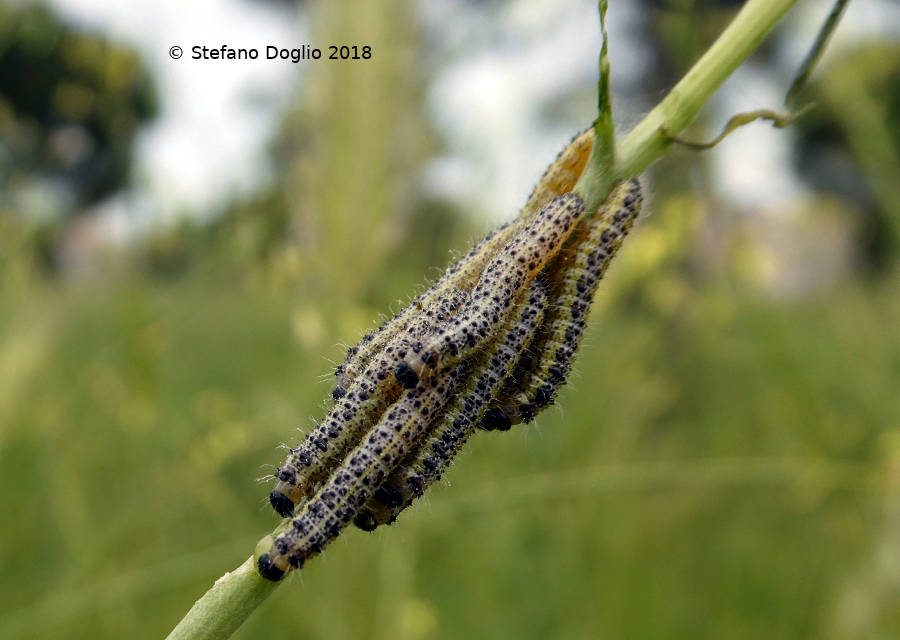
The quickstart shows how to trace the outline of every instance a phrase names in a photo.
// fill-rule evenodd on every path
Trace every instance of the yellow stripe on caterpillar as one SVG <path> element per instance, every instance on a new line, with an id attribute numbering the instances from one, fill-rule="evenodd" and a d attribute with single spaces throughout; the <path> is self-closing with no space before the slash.
<path id="1" fill-rule="evenodd" d="M 529 356 L 522 358 L 480 426 L 488 430 L 509 428 L 511 424 L 530 422 L 539 411 L 553 403 L 560 387 L 565 384 L 576 352 L 582 338 L 586 317 L 598 284 L 641 209 L 642 197 L 638 180 L 630 180 L 617 184 L 596 215 L 583 223 L 578 233 L 548 268 L 548 280 L 552 296 L 545 318 L 529 350 Z"/>
<path id="2" fill-rule="evenodd" d="M 468 301 L 459 314 L 443 325 L 439 325 L 432 336 L 412 346 L 409 353 L 396 367 L 395 374 L 398 382 L 405 388 L 413 388 L 425 371 L 454 362 L 471 354 L 473 349 L 482 348 L 489 337 L 502 327 L 512 310 L 512 301 L 521 289 L 528 288 L 536 276 L 555 256 L 584 216 L 584 203 L 576 194 L 565 194 L 552 200 L 488 263 Z"/>
<path id="3" fill-rule="evenodd" d="M 372 531 L 380 524 L 389 524 L 433 483 L 439 479 L 467 439 L 529 342 L 542 321 L 547 303 L 546 289 L 543 283 L 535 281 L 525 293 L 525 302 L 517 302 L 515 315 L 497 340 L 482 353 L 471 357 L 472 369 L 478 373 L 460 386 L 455 398 L 426 441 L 396 469 L 353 520 L 363 530 Z"/>
<path id="4" fill-rule="evenodd" d="M 453 290 L 473 288 L 487 262 L 529 221 L 552 199 L 571 191 L 585 167 L 593 146 L 593 128 L 588 128 L 573 138 L 548 167 L 528 198 L 517 219 L 491 232 L 448 269 L 431 287 L 400 312 L 377 329 L 366 334 L 357 345 L 348 349 L 345 359 L 336 369 L 336 386 L 331 394 L 336 401 L 347 392 L 351 383 L 365 368 L 375 353 L 406 328 L 414 314 L 422 309 L 432 306 L 437 299 Z"/>

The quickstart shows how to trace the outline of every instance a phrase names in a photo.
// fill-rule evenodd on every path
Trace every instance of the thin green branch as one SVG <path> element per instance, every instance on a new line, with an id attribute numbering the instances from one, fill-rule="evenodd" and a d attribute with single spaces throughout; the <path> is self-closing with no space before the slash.
<path id="1" fill-rule="evenodd" d="M 788 109 L 795 110 L 796 97 L 805 86 L 809 77 L 820 59 L 842 15 L 850 0 L 837 0 L 824 25 L 818 34 L 816 40 L 802 63 L 794 80 L 786 95 L 784 103 Z"/>
<path id="2" fill-rule="evenodd" d="M 261 577 L 257 571 L 253 555 L 241 565 L 218 579 L 206 594 L 197 602 L 169 635 L 166 640 L 220 640 L 230 637 L 244 621 L 281 583 L 272 582 Z"/>
<path id="3" fill-rule="evenodd" d="M 694 150 L 708 150 L 716 146 L 736 130 L 758 120 L 770 120 L 775 128 L 785 128 L 811 109 L 813 105 L 807 105 L 797 112 L 779 112 L 769 109 L 761 109 L 737 114 L 728 120 L 720 134 L 711 140 L 706 142 L 691 141 L 677 136 L 671 136 L 672 141 Z"/>
<path id="4" fill-rule="evenodd" d="M 610 64 L 608 54 L 608 38 L 606 26 L 606 14 L 609 3 L 605 0 L 600 0 L 598 4 L 602 39 L 601 50 L 599 59 L 598 104 L 598 115 L 594 123 L 594 143 L 591 154 L 597 157 L 588 162 L 595 164 L 603 169 L 607 173 L 611 171 L 615 163 L 615 133 L 611 99 L 610 74 Z"/>
<path id="5" fill-rule="evenodd" d="M 801 64 L 785 97 L 784 104 L 786 111 L 780 112 L 769 109 L 760 109 L 735 115 L 728 121 L 720 134 L 712 140 L 707 142 L 690 141 L 670 134 L 672 141 L 695 150 L 705 150 L 715 147 L 737 129 L 758 120 L 770 120 L 775 128 L 785 128 L 804 115 L 814 107 L 812 102 L 801 107 L 796 106 L 797 97 L 805 87 L 833 33 L 849 0 L 837 0 L 811 48 Z"/>
<path id="6" fill-rule="evenodd" d="M 693 121 L 703 106 L 731 73 L 755 50 L 779 20 L 796 4 L 798 0 L 748 0 L 739 13 L 716 41 L 693 67 L 669 93 L 620 143 L 617 150 L 617 162 L 612 172 L 604 172 L 599 164 L 590 164 L 573 190 L 583 197 L 589 210 L 596 209 L 609 193 L 611 186 L 616 180 L 639 175 L 657 160 L 666 155 L 672 143 L 671 137 L 679 133 Z"/>

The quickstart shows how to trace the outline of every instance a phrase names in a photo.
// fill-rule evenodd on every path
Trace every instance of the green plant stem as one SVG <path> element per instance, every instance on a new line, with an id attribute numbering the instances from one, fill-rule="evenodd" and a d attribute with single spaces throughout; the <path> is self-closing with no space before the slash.
<path id="1" fill-rule="evenodd" d="M 799 0 L 748 0 L 738 14 L 716 41 L 670 92 L 618 145 L 615 165 L 612 172 L 605 171 L 600 163 L 590 162 L 574 189 L 585 201 L 587 210 L 595 210 L 608 194 L 613 183 L 619 179 L 637 176 L 667 153 L 672 143 L 671 137 L 678 134 L 693 121 L 702 107 L 730 74 L 753 52 L 774 26 Z"/>
<path id="2" fill-rule="evenodd" d="M 672 142 L 670 137 L 682 131 L 696 116 L 700 109 L 728 76 L 746 59 L 797 0 L 749 0 L 734 20 L 705 54 L 663 100 L 622 141 L 618 148 L 613 172 L 604 169 L 603 164 L 609 160 L 602 154 L 595 154 L 574 190 L 585 199 L 588 208 L 596 209 L 608 194 L 615 180 L 638 175 L 667 152 Z M 273 583 L 259 577 L 252 557 L 235 570 L 220 578 L 213 586 L 191 609 L 169 636 L 169 640 L 195 639 L 204 640 L 221 640 L 229 637 L 249 615 L 280 583 Z"/>
<path id="3" fill-rule="evenodd" d="M 786 95 L 784 103 L 787 108 L 792 111 L 797 109 L 796 100 L 797 96 L 805 86 L 810 76 L 815 68 L 832 36 L 843 13 L 849 4 L 849 0 L 837 0 L 818 35 L 816 40 L 803 62 L 799 72 L 793 82 Z"/>
<path id="4" fill-rule="evenodd" d="M 205 595 L 199 599 L 169 635 L 166 640 L 218 640 L 230 637 L 244 621 L 281 583 L 275 583 L 260 577 L 257 571 L 253 555 L 241 565 L 218 579 Z"/>
<path id="5" fill-rule="evenodd" d="M 589 164 L 599 166 L 604 173 L 609 173 L 615 165 L 615 130 L 612 111 L 610 79 L 610 64 L 608 56 L 608 36 L 606 26 L 606 14 L 609 3 L 605 0 L 599 0 L 598 5 L 602 39 L 601 50 L 599 58 L 598 107 L 598 114 L 594 124 L 594 142 L 591 153 L 594 157 L 589 160 Z"/>

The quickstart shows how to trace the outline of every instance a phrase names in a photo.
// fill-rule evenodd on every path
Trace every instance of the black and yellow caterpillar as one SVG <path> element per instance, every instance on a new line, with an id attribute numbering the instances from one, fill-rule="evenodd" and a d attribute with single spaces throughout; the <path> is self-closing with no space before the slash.
<path id="1" fill-rule="evenodd" d="M 616 184 L 606 202 L 596 212 L 586 212 L 582 198 L 571 192 L 592 153 L 593 133 L 589 129 L 573 139 L 547 170 L 517 219 L 486 236 L 405 309 L 361 340 L 336 370 L 335 404 L 321 424 L 293 449 L 277 472 L 270 501 L 277 512 L 288 518 L 256 560 L 261 576 L 276 581 L 317 554 L 351 522 L 368 531 L 390 521 L 441 476 L 475 428 L 508 429 L 513 423 L 530 421 L 538 411 L 552 403 L 560 386 L 566 381 L 596 287 L 641 208 L 640 186 L 634 180 Z"/>

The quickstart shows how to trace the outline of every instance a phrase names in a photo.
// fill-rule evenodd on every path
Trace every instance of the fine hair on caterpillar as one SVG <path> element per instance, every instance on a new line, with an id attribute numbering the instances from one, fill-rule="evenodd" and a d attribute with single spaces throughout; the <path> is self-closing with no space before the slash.
<path id="1" fill-rule="evenodd" d="M 585 222 L 558 258 L 561 268 L 552 269 L 549 277 L 551 296 L 545 319 L 535 338 L 528 357 L 523 358 L 507 381 L 496 402 L 486 414 L 480 426 L 488 430 L 504 430 L 515 424 L 531 421 L 537 413 L 553 403 L 560 387 L 565 383 L 583 334 L 587 314 L 598 284 L 641 210 L 643 200 L 639 183 L 635 179 L 617 185 L 593 218 Z"/>
<path id="2" fill-rule="evenodd" d="M 406 330 L 395 337 L 337 401 L 322 423 L 295 448 L 291 449 L 284 463 L 275 473 L 277 481 L 270 495 L 270 502 L 275 510 L 284 517 L 291 515 L 297 503 L 314 491 L 317 484 L 327 476 L 333 464 L 343 459 L 349 449 L 357 443 L 368 428 L 400 394 L 400 389 L 392 379 L 391 372 L 405 354 L 409 342 L 419 339 L 436 324 L 445 321 L 459 310 L 468 296 L 466 292 L 455 291 L 440 299 L 433 306 L 419 314 Z"/>
<path id="3" fill-rule="evenodd" d="M 468 438 L 484 411 L 531 341 L 545 314 L 547 303 L 546 287 L 541 281 L 535 281 L 523 297 L 527 298 L 504 328 L 501 338 L 480 354 L 472 355 L 470 368 L 479 372 L 471 376 L 468 382 L 460 385 L 457 395 L 443 417 L 434 425 L 427 440 L 409 455 L 353 520 L 360 529 L 372 530 L 380 524 L 388 524 L 416 498 L 420 497 L 428 486 L 437 481 Z"/>
<path id="4" fill-rule="evenodd" d="M 348 454 L 345 462 L 333 472 L 314 495 L 306 502 L 287 530 L 275 538 L 269 551 L 259 557 L 258 564 L 261 574 L 268 579 L 280 579 L 287 570 L 301 568 L 306 560 L 316 555 L 348 525 L 362 506 L 416 444 L 425 430 L 451 396 L 459 380 L 468 369 L 462 363 L 446 372 L 436 372 L 423 380 L 414 388 L 405 391 L 402 396 L 382 417 L 360 444 Z"/>
<path id="5" fill-rule="evenodd" d="M 437 326 L 433 334 L 422 340 L 414 343 L 395 369 L 395 378 L 405 388 L 413 388 L 425 371 L 464 357 L 468 350 L 483 344 L 504 322 L 512 310 L 511 302 L 520 289 L 529 285 L 548 262 L 552 260 L 584 216 L 584 203 L 576 194 L 564 194 L 553 199 L 487 264 L 467 302 L 457 315 L 442 325 Z"/>

